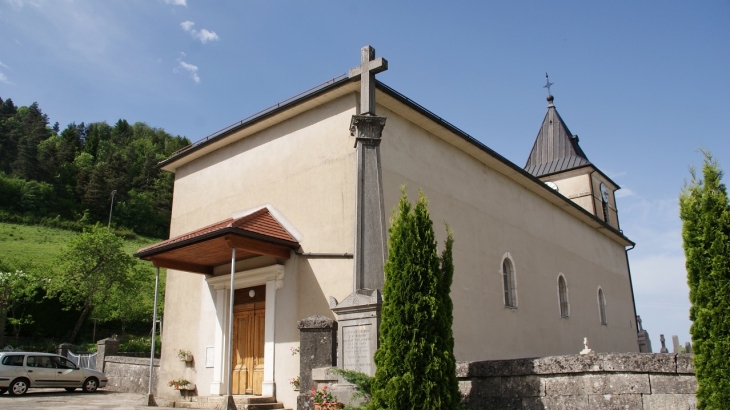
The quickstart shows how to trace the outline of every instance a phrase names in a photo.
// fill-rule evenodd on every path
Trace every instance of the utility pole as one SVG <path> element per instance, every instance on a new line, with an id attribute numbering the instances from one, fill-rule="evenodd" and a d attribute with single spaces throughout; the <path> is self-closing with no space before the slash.
<path id="1" fill-rule="evenodd" d="M 91 319 L 94 323 L 92 337 L 92 342 L 96 343 L 96 335 L 95 337 L 96 330 L 96 326 L 99 319 L 97 318 L 91 318 Z"/>
<path id="2" fill-rule="evenodd" d="M 112 217 L 113 207 L 115 194 L 118 192 L 115 190 L 114 189 L 111 193 L 111 202 L 109 218 L 108 225 L 108 230 L 110 227 Z"/>

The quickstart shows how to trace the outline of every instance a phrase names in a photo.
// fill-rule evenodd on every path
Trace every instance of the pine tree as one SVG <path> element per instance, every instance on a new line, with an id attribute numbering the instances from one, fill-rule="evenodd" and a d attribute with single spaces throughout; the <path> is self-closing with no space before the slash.
<path id="1" fill-rule="evenodd" d="M 453 237 L 449 230 L 444 252 L 439 259 L 432 221 L 427 208 L 428 203 L 422 191 L 414 209 L 410 205 L 404 187 L 398 207 L 394 214 L 390 231 L 388 259 L 385 266 L 385 282 L 383 290 L 382 319 L 380 329 L 380 346 L 375 355 L 376 373 L 373 383 L 373 394 L 369 409 L 459 409 L 460 397 L 455 371 L 455 361 L 453 353 L 452 312 L 453 306 L 449 297 L 453 271 L 452 251 Z"/>
<path id="2" fill-rule="evenodd" d="M 730 206 L 725 185 L 721 182 L 722 171 L 709 153 L 704 151 L 703 180 L 698 180 L 693 169 L 691 182 L 685 186 L 680 196 L 680 213 L 683 224 L 683 238 L 691 304 L 690 315 L 695 367 L 698 386 L 697 396 L 699 409 L 726 409 L 730 400 Z"/>

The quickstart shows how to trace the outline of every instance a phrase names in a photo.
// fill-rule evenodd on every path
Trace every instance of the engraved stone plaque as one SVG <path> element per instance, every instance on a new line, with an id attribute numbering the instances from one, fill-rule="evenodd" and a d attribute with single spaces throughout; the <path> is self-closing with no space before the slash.
<path id="1" fill-rule="evenodd" d="M 343 338 L 342 342 L 343 346 L 343 369 L 359 371 L 367 374 L 371 374 L 371 362 L 373 354 L 370 347 L 370 340 L 371 324 L 361 324 L 359 325 L 349 326 L 343 327 Z"/>

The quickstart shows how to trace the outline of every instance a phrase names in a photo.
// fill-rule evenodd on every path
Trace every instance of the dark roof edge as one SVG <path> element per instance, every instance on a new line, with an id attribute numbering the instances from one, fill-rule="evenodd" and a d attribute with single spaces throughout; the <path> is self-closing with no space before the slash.
<path id="1" fill-rule="evenodd" d="M 518 173 L 538 184 L 544 189 L 554 195 L 580 212 L 598 222 L 606 229 L 628 242 L 634 247 L 635 243 L 625 236 L 618 230 L 584 209 L 571 200 L 560 194 L 549 187 L 539 179 L 499 154 L 487 146 L 452 124 L 392 88 L 376 79 L 376 84 L 379 89 L 395 99 L 406 105 L 432 120 L 491 156 L 492 156 Z M 618 187 L 614 182 L 594 166 L 599 173 L 612 183 Z"/>
<path id="2" fill-rule="evenodd" d="M 599 169 L 594 164 L 589 162 L 590 163 L 584 165 L 572 168 L 569 170 L 559 171 L 540 175 L 540 177 L 544 177 L 553 175 L 558 174 L 564 172 L 570 171 L 587 167 L 593 167 L 594 171 L 598 173 L 602 176 L 609 182 L 615 186 L 617 191 L 622 188 L 609 177 Z"/>
<path id="3" fill-rule="evenodd" d="M 325 82 L 256 113 L 209 135 L 175 152 L 168 158 L 158 163 L 156 167 L 161 168 L 170 163 L 178 160 L 188 155 L 225 137 L 238 130 L 269 117 L 273 116 L 288 109 L 329 91 L 351 81 L 346 72 Z"/>
<path id="4" fill-rule="evenodd" d="M 216 238 L 222 236 L 233 233 L 249 238 L 262 240 L 295 249 L 299 248 L 299 243 L 285 240 L 253 232 L 238 228 L 231 227 L 227 227 L 222 229 L 213 231 L 205 234 L 155 248 L 145 251 L 139 251 L 132 256 L 143 259 L 157 254 L 184 247 L 193 244 Z"/>

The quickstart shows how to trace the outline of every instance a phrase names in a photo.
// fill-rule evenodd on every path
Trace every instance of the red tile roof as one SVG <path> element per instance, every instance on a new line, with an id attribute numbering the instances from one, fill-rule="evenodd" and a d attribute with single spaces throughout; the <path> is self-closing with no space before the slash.
<path id="1" fill-rule="evenodd" d="M 163 247 L 188 240 L 228 228 L 234 228 L 290 242 L 297 243 L 298 241 L 292 237 L 289 233 L 270 212 L 267 208 L 263 208 L 248 215 L 238 218 L 228 218 L 224 220 L 204 227 L 152 245 L 139 250 L 138 253 L 146 252 L 154 249 Z"/>

